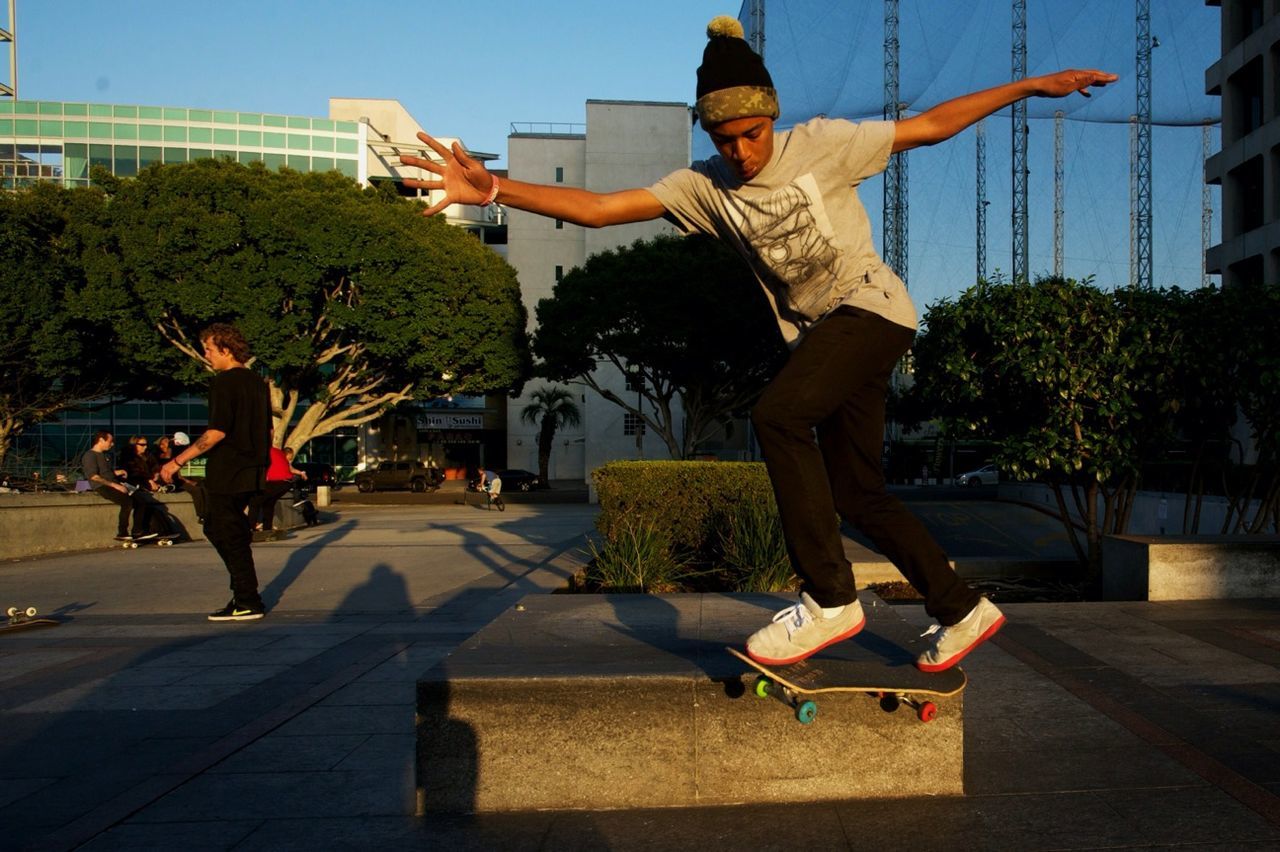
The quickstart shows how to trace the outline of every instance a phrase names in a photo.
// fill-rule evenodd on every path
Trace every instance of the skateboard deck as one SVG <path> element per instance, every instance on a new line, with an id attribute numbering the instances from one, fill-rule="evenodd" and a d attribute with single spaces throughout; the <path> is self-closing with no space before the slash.
<path id="1" fill-rule="evenodd" d="M 172 546 L 180 536 L 175 533 L 171 533 L 156 536 L 151 538 L 136 540 L 127 540 L 117 543 L 125 549 L 136 549 L 141 546 L 153 544 L 157 546 L 165 547 Z"/>
<path id="2" fill-rule="evenodd" d="M 8 620 L 0 624 L 0 633 L 9 632 L 15 632 L 22 629 L 28 629 L 57 626 L 61 623 L 59 620 L 50 618 L 37 618 L 38 610 L 33 606 L 9 606 L 5 612 Z"/>
<path id="3" fill-rule="evenodd" d="M 903 704 L 911 706 L 922 723 L 932 721 L 938 713 L 938 705 L 931 699 L 952 697 L 962 692 L 968 682 L 964 672 L 958 666 L 939 673 L 924 673 L 902 660 L 874 659 L 858 643 L 861 636 L 831 646 L 800 662 L 781 666 L 767 666 L 757 662 L 735 648 L 725 648 L 728 652 L 757 672 L 754 690 L 758 697 L 777 697 L 794 708 L 798 721 L 811 723 L 817 714 L 817 701 L 809 697 L 832 693 L 865 694 L 878 699 L 883 710 L 893 711 Z"/>

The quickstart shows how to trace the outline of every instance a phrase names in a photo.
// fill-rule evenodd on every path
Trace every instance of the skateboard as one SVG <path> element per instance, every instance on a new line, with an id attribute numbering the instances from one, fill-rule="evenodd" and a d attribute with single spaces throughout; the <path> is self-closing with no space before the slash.
<path id="1" fill-rule="evenodd" d="M 144 545 L 153 544 L 163 547 L 172 546 L 180 535 L 173 533 L 158 535 L 150 538 L 126 540 L 118 543 L 125 549 L 136 549 L 140 546 Z"/>
<path id="2" fill-rule="evenodd" d="M 930 722 L 938 715 L 939 707 L 932 699 L 953 697 L 964 690 L 968 680 L 961 669 L 953 668 L 936 674 L 927 674 L 909 666 L 892 666 L 860 659 L 843 646 L 856 646 L 854 639 L 831 646 L 800 662 L 781 666 L 764 666 L 731 646 L 725 650 L 758 672 L 753 693 L 760 698 L 775 697 L 792 707 L 798 720 L 805 724 L 813 723 L 819 707 L 813 696 L 831 693 L 865 694 L 878 699 L 883 710 L 893 712 L 904 704 L 913 708 L 920 722 Z"/>
<path id="3" fill-rule="evenodd" d="M 47 618 L 37 618 L 38 612 L 37 608 L 33 606 L 20 607 L 16 606 L 9 606 L 5 612 L 8 618 L 8 622 L 0 625 L 0 632 L 29 628 L 56 626 L 62 622 L 55 619 Z"/>

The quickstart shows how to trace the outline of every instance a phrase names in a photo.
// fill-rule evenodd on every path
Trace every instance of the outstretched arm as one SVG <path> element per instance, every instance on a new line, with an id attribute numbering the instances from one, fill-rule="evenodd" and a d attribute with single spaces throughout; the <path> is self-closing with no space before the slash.
<path id="1" fill-rule="evenodd" d="M 1096 70 L 1076 70 L 1072 69 L 1038 77 L 1028 78 L 956 98 L 938 105 L 916 116 L 895 122 L 894 153 L 945 141 L 976 122 L 1019 100 L 1034 96 L 1057 98 L 1066 96 L 1076 91 L 1089 98 L 1089 86 L 1103 86 L 1118 79 L 1117 75 Z"/>
<path id="2" fill-rule="evenodd" d="M 589 227 L 595 227 L 656 219 L 665 214 L 665 209 L 653 194 L 646 189 L 631 189 L 610 193 L 598 193 L 576 188 L 534 184 L 503 178 L 498 185 L 496 200 L 507 206 Z M 435 180 L 405 179 L 405 185 L 426 190 L 444 190 L 445 198 L 424 211 L 424 215 L 432 215 L 455 203 L 476 205 L 486 203 L 493 189 L 495 178 L 478 161 L 466 154 L 457 142 L 450 150 L 428 134 L 420 132 L 417 136 L 440 157 L 439 161 L 412 156 L 400 156 L 401 164 L 420 168 L 436 176 Z"/>

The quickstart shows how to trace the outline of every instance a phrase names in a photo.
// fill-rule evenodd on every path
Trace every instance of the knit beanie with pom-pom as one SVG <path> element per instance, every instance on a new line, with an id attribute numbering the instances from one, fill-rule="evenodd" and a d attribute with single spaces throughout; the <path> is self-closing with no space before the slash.
<path id="1" fill-rule="evenodd" d="M 719 16 L 711 21 L 707 28 L 708 42 L 704 50 L 703 61 L 697 72 L 696 109 L 698 119 L 705 128 L 736 118 L 763 116 L 775 119 L 779 116 L 778 97 L 769 73 L 762 60 L 745 41 L 743 28 L 737 19 L 729 16 Z"/>

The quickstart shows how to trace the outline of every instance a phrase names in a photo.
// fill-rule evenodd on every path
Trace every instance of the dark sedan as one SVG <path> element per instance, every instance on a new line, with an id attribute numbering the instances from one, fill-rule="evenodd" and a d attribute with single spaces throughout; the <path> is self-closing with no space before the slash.
<path id="1" fill-rule="evenodd" d="M 520 469 L 498 470 L 498 476 L 502 482 L 502 487 L 504 491 L 516 490 L 526 492 L 547 487 L 538 475 L 529 471 Z"/>

